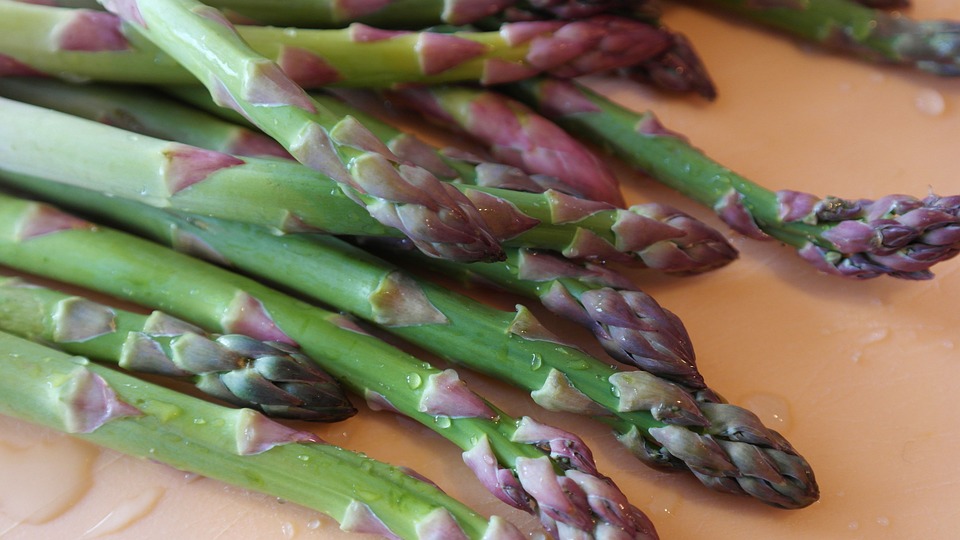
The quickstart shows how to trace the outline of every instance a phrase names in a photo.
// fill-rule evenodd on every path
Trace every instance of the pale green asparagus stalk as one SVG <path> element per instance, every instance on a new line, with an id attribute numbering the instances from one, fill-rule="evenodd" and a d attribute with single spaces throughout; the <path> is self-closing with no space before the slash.
<path id="1" fill-rule="evenodd" d="M 663 127 L 652 112 L 638 113 L 619 105 L 579 84 L 553 79 L 537 79 L 509 85 L 511 93 L 572 132 L 603 147 L 607 151 L 662 183 L 711 208 L 732 228 L 748 237 L 759 239 L 773 238 L 796 248 L 801 256 L 820 270 L 831 274 L 860 278 L 869 278 L 885 275 L 908 279 L 927 279 L 932 277 L 931 266 L 960 254 L 960 196 L 939 196 L 931 194 L 921 199 L 905 195 L 889 195 L 876 200 L 843 199 L 838 197 L 821 197 L 791 190 L 772 191 L 712 160 L 682 136 Z"/>
<path id="2" fill-rule="evenodd" d="M 258 227 L 159 210 L 81 190 L 28 179 L 7 178 L 4 182 L 172 246 L 228 264 L 263 279 L 278 282 L 296 292 L 358 316 L 432 352 L 525 389 L 537 403 L 548 409 L 596 416 L 613 427 L 619 440 L 639 458 L 652 465 L 691 470 L 710 488 L 753 496 L 769 504 L 789 508 L 803 507 L 817 499 L 817 486 L 808 464 L 790 445 L 747 410 L 713 400 L 699 401 L 700 396 L 643 371 L 620 371 L 572 347 L 564 346 L 520 306 L 515 312 L 497 310 L 431 283 L 406 276 L 394 266 L 332 237 L 299 235 L 278 238 Z M 560 287 L 571 287 L 562 262 L 525 253 L 516 264 L 544 280 L 557 280 L 547 295 L 564 300 Z M 617 303 L 620 292 L 607 288 L 595 291 L 595 311 L 605 311 L 608 318 L 621 316 Z M 626 295 L 619 302 L 636 300 L 635 295 Z"/>
<path id="3" fill-rule="evenodd" d="M 333 422 L 348 418 L 356 413 L 338 383 L 295 348 L 281 343 L 261 341 L 239 334 L 211 335 L 197 327 L 159 311 L 146 315 L 105 305 L 80 296 L 67 294 L 14 278 L 0 279 L 0 329 L 25 338 L 53 345 L 68 353 L 117 364 L 127 370 L 182 378 L 190 377 L 201 391 L 235 405 L 256 409 L 270 416 L 314 421 Z"/>
<path id="4" fill-rule="evenodd" d="M 185 145 L 158 140 L 51 110 L 0 98 L 0 111 L 6 120 L 0 126 L 0 169 L 80 186 L 160 206 L 172 207 L 206 215 L 261 224 L 283 231 L 311 230 L 354 235 L 400 236 L 399 232 L 373 220 L 361 207 L 349 203 L 336 183 L 299 164 L 273 159 L 242 158 Z M 657 204 L 642 204 L 623 209 L 554 192 L 532 193 L 442 182 L 446 186 L 459 190 L 479 206 L 496 237 L 513 246 L 554 250 L 572 258 L 638 262 L 670 273 L 700 272 L 728 264 L 737 253 L 719 233 L 704 226 L 690 228 L 700 223 L 687 216 Z M 436 235 L 418 233 L 436 224 L 418 213 L 403 227 L 407 237 L 426 253 L 445 252 L 452 244 L 431 244 Z M 58 155 L 56 160 L 45 159 L 50 155 Z"/>
<path id="5" fill-rule="evenodd" d="M 643 64 L 661 54 L 670 44 L 670 33 L 644 22 L 627 18 L 600 17 L 587 20 L 507 23 L 495 31 L 462 29 L 454 32 L 384 30 L 357 23 L 343 29 L 307 30 L 298 21 L 284 28 L 238 25 L 237 32 L 257 53 L 277 63 L 297 84 L 305 87 L 338 86 L 379 87 L 410 83 L 433 83 L 465 80 L 495 85 L 540 73 L 572 77 Z M 59 76 L 129 82 L 176 84 L 195 83 L 195 76 L 109 13 L 31 5 L 5 0 L 0 1 L 0 53 L 19 68 Z"/>
<path id="6" fill-rule="evenodd" d="M 164 463 L 175 468 L 267 494 L 319 511 L 336 519 L 345 531 L 377 534 L 419 540 L 462 537 L 489 540 L 504 538 L 518 540 L 524 536 L 505 520 L 495 517 L 488 521 L 434 486 L 390 465 L 322 442 L 316 435 L 279 424 L 250 409 L 231 409 L 195 398 L 6 333 L 0 332 L 0 413 L 60 431 L 128 455 Z"/>
<path id="7" fill-rule="evenodd" d="M 295 299 L 248 278 L 153 243 L 68 215 L 50 206 L 5 196 L 0 197 L 0 264 L 162 310 L 215 333 L 244 333 L 251 337 L 295 344 L 355 393 L 365 398 L 372 408 L 397 412 L 425 425 L 464 449 L 464 459 L 483 485 L 505 503 L 538 515 L 549 531 L 574 531 L 587 537 L 613 530 L 632 538 L 652 538 L 656 536 L 647 517 L 629 503 L 616 485 L 597 471 L 589 449 L 577 436 L 527 418 L 515 419 L 468 389 L 454 370 L 439 370 L 402 352 L 363 331 L 342 316 Z M 430 321 L 436 313 L 408 311 L 401 302 L 384 308 L 400 321 Z"/>

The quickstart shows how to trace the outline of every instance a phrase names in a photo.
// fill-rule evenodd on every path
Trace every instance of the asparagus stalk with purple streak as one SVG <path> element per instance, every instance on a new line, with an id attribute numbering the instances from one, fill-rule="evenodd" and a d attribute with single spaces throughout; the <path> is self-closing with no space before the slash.
<path id="1" fill-rule="evenodd" d="M 587 148 L 557 125 L 532 112 L 529 108 L 494 92 L 466 86 L 431 85 L 382 92 L 383 99 L 408 107 L 440 125 L 462 131 L 484 145 L 498 162 L 514 166 L 532 175 L 537 174 L 556 178 L 585 198 L 607 202 L 619 206 L 624 205 L 618 181 L 611 169 Z"/>
<path id="2" fill-rule="evenodd" d="M 11 334 L 0 332 L 0 413 L 37 424 L 134 456 L 157 462 L 302 505 L 333 517 L 345 531 L 416 540 L 443 538 L 502 539 L 518 540 L 524 537 L 515 527 L 498 516 L 487 520 L 429 483 L 401 469 L 325 443 L 315 435 L 279 424 L 250 409 L 229 409 L 125 374 Z"/>
<path id="3" fill-rule="evenodd" d="M 464 195 L 423 168 L 402 162 L 381 141 L 354 118 L 335 115 L 312 99 L 273 62 L 252 50 L 218 10 L 191 0 L 153 0 L 146 2 L 120 0 L 102 2 L 197 77 L 218 104 L 238 111 L 276 140 L 300 162 L 335 181 L 348 197 L 363 207 L 378 221 L 404 231 L 416 226 L 418 234 L 431 239 L 417 245 L 433 256 L 469 261 L 498 259 L 502 257 L 502 249 L 487 227 L 477 208 Z"/>
<path id="4" fill-rule="evenodd" d="M 755 2 L 747 0 L 692 0 L 691 4 L 730 13 L 749 21 L 831 49 L 873 61 L 906 66 L 943 76 L 960 76 L 960 21 L 944 20 L 917 20 L 897 12 L 888 12 L 871 7 L 872 3 L 852 0 L 791 0 L 776 2 Z"/>
<path id="5" fill-rule="evenodd" d="M 329 85 L 375 87 L 468 80 L 492 85 L 546 72 L 554 76 L 574 77 L 643 63 L 662 53 L 670 44 L 669 32 L 643 22 L 626 18 L 598 17 L 584 20 L 506 23 L 496 31 L 461 30 L 456 32 L 384 30 L 357 23 L 346 28 L 321 30 L 238 25 L 237 32 L 257 53 L 276 62 L 298 85 L 315 88 Z M 177 84 L 196 82 L 193 75 L 110 13 L 26 5 L 6 0 L 0 3 L 0 53 L 28 69 L 53 75 L 127 82 Z"/>
<path id="6" fill-rule="evenodd" d="M 597 143 L 609 152 L 660 182 L 713 209 L 733 229 L 751 238 L 762 239 L 773 238 L 796 248 L 801 257 L 825 273 L 858 278 L 871 278 L 884 275 L 907 279 L 927 279 L 932 277 L 931 267 L 956 255 L 960 250 L 960 196 L 929 195 L 921 199 L 906 195 L 892 195 L 873 200 L 822 197 L 791 190 L 771 191 L 717 163 L 692 146 L 684 137 L 663 127 L 651 112 L 637 113 L 615 103 L 581 85 L 558 80 L 541 79 L 510 85 L 510 93 L 572 132 Z"/>
<path id="7" fill-rule="evenodd" d="M 347 227 L 362 235 L 401 236 L 399 229 L 386 227 L 369 216 L 359 205 L 353 205 L 337 184 L 320 173 L 296 163 L 274 159 L 244 158 L 134 134 L 117 128 L 0 97 L 0 108 L 6 120 L 0 125 L 0 140 L 19 142 L 0 147 L 0 169 L 89 188 L 159 206 L 168 206 L 193 212 L 265 225 L 283 231 L 311 230 L 348 234 Z M 485 221 L 495 237 L 512 246 L 555 250 L 573 258 L 618 260 L 639 263 L 668 272 L 681 273 L 701 272 L 725 265 L 737 254 L 719 233 L 675 210 L 651 202 L 623 209 L 554 192 L 531 193 L 442 182 L 482 208 Z M 402 231 L 421 249 L 430 254 L 445 253 L 447 244 L 434 248 L 435 235 L 420 235 L 420 230 L 434 226 L 421 215 L 413 215 Z"/>
<path id="8" fill-rule="evenodd" d="M 256 409 L 272 417 L 328 422 L 336 422 L 353 416 L 356 412 L 338 383 L 295 348 L 287 344 L 260 341 L 240 334 L 211 335 L 199 328 L 159 311 L 146 315 L 105 305 L 80 296 L 64 293 L 15 278 L 2 278 L 0 282 L 0 330 L 55 346 L 68 353 L 115 363 L 128 370 L 191 379 L 201 391 L 235 405 Z"/>
<path id="9" fill-rule="evenodd" d="M 464 449 L 463 459 L 484 486 L 505 503 L 539 516 L 545 527 L 559 538 L 605 534 L 612 531 L 634 538 L 656 537 L 647 517 L 629 503 L 613 481 L 599 474 L 588 447 L 577 436 L 527 418 L 513 418 L 470 390 L 453 369 L 440 370 L 401 351 L 368 334 L 347 319 L 284 294 L 251 279 L 153 243 L 72 216 L 49 206 L 5 196 L 0 199 L 0 262 L 18 270 L 75 285 L 167 312 L 216 333 L 243 333 L 251 337 L 294 344 L 355 393 L 365 398 L 372 408 L 396 412 L 423 424 Z M 421 324 L 436 319 L 437 313 L 430 309 L 410 311 L 402 302 L 384 307 L 399 324 Z"/>
<path id="10" fill-rule="evenodd" d="M 788 443 L 747 410 L 711 399 L 709 390 L 684 388 L 645 371 L 620 371 L 574 348 L 561 345 L 521 306 L 514 312 L 497 310 L 448 291 L 442 287 L 404 275 L 396 267 L 331 237 L 299 235 L 280 239 L 257 227 L 144 207 L 139 204 L 47 182 L 8 176 L 3 181 L 8 185 L 61 204 L 204 258 L 209 257 L 267 281 L 277 282 L 298 293 L 356 315 L 436 354 L 506 381 L 531 393 L 533 400 L 548 409 L 595 416 L 612 427 L 618 439 L 640 459 L 654 466 L 693 471 L 707 487 L 752 496 L 772 505 L 789 508 L 804 507 L 817 499 L 818 489 L 810 466 Z M 550 258 L 531 256 L 518 261 L 526 271 L 538 271 L 541 277 L 569 283 L 563 264 Z M 594 294 L 593 316 L 615 318 L 618 290 L 602 289 Z M 395 317 L 394 311 L 437 314 L 433 320 L 411 325 Z M 651 308 L 652 302 L 645 305 L 651 317 L 667 315 Z M 604 273 L 596 269 L 593 277 L 602 278 Z"/>

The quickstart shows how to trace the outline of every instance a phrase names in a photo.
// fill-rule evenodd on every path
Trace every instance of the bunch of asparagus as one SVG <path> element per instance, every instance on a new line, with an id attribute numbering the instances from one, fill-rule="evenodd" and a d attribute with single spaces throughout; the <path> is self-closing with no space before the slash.
<path id="1" fill-rule="evenodd" d="M 519 386 L 545 409 L 590 415 L 607 424 L 636 457 L 653 466 L 690 471 L 711 489 L 750 496 L 783 509 L 808 506 L 820 495 L 811 468 L 791 444 L 745 409 L 727 403 L 698 373 L 690 338 L 679 319 L 603 262 L 631 263 L 678 275 L 705 272 L 729 264 L 737 254 L 721 234 L 677 209 L 653 202 L 624 208 L 614 175 L 570 134 L 583 137 L 711 208 L 739 233 L 788 243 L 825 272 L 860 277 L 930 278 L 930 266 L 958 254 L 960 197 L 897 197 L 871 201 L 825 198 L 788 190 L 772 193 L 715 163 L 648 115 L 636 115 L 571 80 L 584 74 L 618 74 L 712 97 L 714 89 L 689 42 L 657 21 L 656 7 L 646 1 L 411 2 L 356 6 L 307 1 L 262 5 L 258 1 L 102 0 L 103 12 L 90 2 L 55 2 L 60 8 L 0 0 L 0 141 L 0 185 L 84 214 L 82 218 L 14 197 L 0 196 L 0 264 L 172 313 L 143 316 L 14 281 L 0 284 L 0 328 L 123 367 L 191 377 L 216 398 L 282 416 L 333 421 L 354 414 L 332 379 L 365 399 L 371 408 L 403 413 L 460 446 L 466 464 L 499 500 L 537 515 L 547 533 L 556 538 L 653 538 L 653 525 L 596 466 L 586 445 L 577 436 L 524 417 L 517 420 L 467 388 L 453 369 L 439 369 L 388 346 L 346 318 L 269 289 L 275 284 L 377 326 L 446 359 Z M 282 482 L 265 490 L 334 515 L 345 529 L 411 538 L 510 538 L 520 533 L 498 518 L 487 521 L 392 471 L 390 488 L 424 500 L 408 518 L 342 493 L 322 501 L 287 495 Z M 588 327 L 621 368 L 562 343 L 520 305 L 515 313 L 496 310 L 414 277 L 371 253 L 375 250 L 510 289 Z M 53 418 L 6 404 L 0 410 L 117 446 L 114 423 L 142 416 L 98 369 L 63 367 L 84 391 L 108 398 L 94 421 L 68 410 Z M 379 99 L 400 102 L 477 138 L 481 151 L 437 149 L 363 111 L 356 91 L 306 92 L 331 87 L 377 87 Z M 940 43 L 931 26 L 903 20 L 867 37 L 854 30 L 866 15 L 856 9 L 849 35 L 894 52 L 883 57 L 951 75 L 950 61 L 935 60 L 916 35 Z M 203 457 L 169 451 L 174 466 L 235 481 Z M 271 424 L 267 431 L 311 443 L 311 436 Z M 110 229 L 105 223 L 168 245 L 189 257 Z M 171 94 L 233 121 L 217 120 L 167 97 Z M 125 83 L 125 87 L 97 88 L 88 79 Z M 72 84 L 31 78 L 41 74 L 73 79 Z M 803 14 L 829 11 L 813 0 Z M 201 263 L 201 257 L 256 279 Z M 834 0 L 823 4 L 839 11 L 850 6 Z M 27 346 L 4 336 L 10 350 Z M 282 31 L 259 23 L 296 25 Z"/>

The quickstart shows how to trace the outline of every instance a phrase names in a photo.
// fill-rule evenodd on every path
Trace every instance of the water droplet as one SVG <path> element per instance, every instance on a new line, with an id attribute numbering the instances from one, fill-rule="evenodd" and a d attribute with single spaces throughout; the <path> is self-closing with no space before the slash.
<path id="1" fill-rule="evenodd" d="M 848 524 L 848 528 L 851 530 L 857 530 L 859 527 L 859 522 L 857 521 L 852 521 Z"/>
<path id="2" fill-rule="evenodd" d="M 531 369 L 535 371 L 542 367 L 543 360 L 541 355 L 534 353 L 531 358 Z"/>
<path id="3" fill-rule="evenodd" d="M 202 418 L 195 418 L 192 422 L 196 425 L 204 425 L 206 424 L 206 420 Z"/>
<path id="4" fill-rule="evenodd" d="M 281 533 L 284 538 L 294 538 L 296 534 L 296 530 L 294 525 L 290 522 L 286 522 L 281 525 Z"/>
<path id="5" fill-rule="evenodd" d="M 437 426 L 441 428 L 447 428 L 451 426 L 452 422 L 449 416 L 441 415 L 437 415 L 434 420 Z"/>
<path id="6" fill-rule="evenodd" d="M 315 530 L 319 528 L 322 522 L 318 519 L 314 519 L 309 521 L 308 521 L 305 526 L 308 530 Z"/>
<path id="7" fill-rule="evenodd" d="M 782 433 L 786 432 L 790 427 L 792 423 L 792 416 L 790 410 L 790 405 L 784 397 L 771 393 L 759 392 L 746 396 L 743 400 L 743 406 L 756 414 L 765 425 Z"/>
<path id="8" fill-rule="evenodd" d="M 406 381 L 408 385 L 412 389 L 416 389 L 420 387 L 422 383 L 422 379 L 420 375 L 416 373 L 411 373 L 406 376 Z"/>
<path id="9" fill-rule="evenodd" d="M 302 455 L 298 455 L 297 458 L 302 461 L 306 462 L 310 460 L 310 456 L 308 455 L 300 454 Z"/>
<path id="10" fill-rule="evenodd" d="M 946 105 L 943 95 L 935 89 L 926 88 L 918 91 L 914 98 L 914 104 L 918 111 L 929 116 L 938 116 L 944 113 Z"/>
<path id="11" fill-rule="evenodd" d="M 889 525 L 890 523 L 890 519 L 884 516 L 881 516 L 876 519 L 878 525 L 885 527 Z"/>

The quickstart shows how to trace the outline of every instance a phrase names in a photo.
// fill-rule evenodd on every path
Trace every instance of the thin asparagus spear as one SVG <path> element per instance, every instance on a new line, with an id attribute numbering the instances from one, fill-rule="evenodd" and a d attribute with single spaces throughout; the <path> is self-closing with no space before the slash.
<path id="1" fill-rule="evenodd" d="M 360 206 L 351 204 L 334 182 L 299 164 L 272 159 L 241 158 L 185 145 L 157 140 L 54 111 L 0 98 L 0 111 L 6 120 L 0 124 L 0 141 L 11 141 L 0 146 L 0 170 L 86 187 L 159 206 L 168 206 L 205 215 L 258 223 L 284 231 L 311 229 L 331 233 L 400 237 L 399 231 L 374 221 Z M 525 193 L 502 189 L 442 183 L 465 194 L 481 208 L 491 230 L 509 246 L 551 249 L 573 258 L 635 261 L 670 273 L 692 273 L 716 268 L 730 262 L 737 254 L 719 233 L 675 210 L 651 202 L 622 210 L 603 203 L 582 200 L 555 192 Z M 435 249 L 418 231 L 433 225 L 416 214 L 403 230 L 424 252 L 446 251 L 446 243 Z"/>
<path id="2" fill-rule="evenodd" d="M 545 72 L 555 76 L 574 77 L 643 63 L 662 53 L 670 43 L 669 32 L 641 21 L 626 18 L 598 17 L 585 20 L 506 23 L 495 31 L 460 30 L 455 32 L 383 30 L 356 23 L 345 29 L 320 30 L 239 25 L 236 32 L 259 54 L 274 61 L 299 85 L 313 88 L 331 85 L 369 87 L 392 86 L 405 83 L 432 83 L 466 80 L 492 85 Z M 0 2 L 0 53 L 36 71 L 54 75 L 114 81 L 174 84 L 195 83 L 196 78 L 110 13 L 26 5 L 6 0 Z"/>
<path id="3" fill-rule="evenodd" d="M 298 431 L 272 421 L 250 409 L 230 409 L 192 397 L 0 331 L 0 413 L 51 428 L 136 457 L 145 458 L 251 490 L 262 492 L 317 510 L 336 519 L 344 531 L 375 533 L 397 538 L 422 539 L 433 538 L 520 539 L 524 536 L 505 520 L 495 517 L 488 521 L 427 482 L 417 479 L 398 468 L 322 442 L 313 433 Z"/>
<path id="4" fill-rule="evenodd" d="M 468 266 L 450 265 L 447 271 L 482 275 L 484 280 L 540 300 L 556 313 L 585 325 L 593 331 L 607 350 L 616 358 L 699 391 L 704 388 L 703 380 L 696 368 L 693 349 L 683 324 L 676 316 L 660 307 L 652 297 L 634 289 L 627 279 L 606 268 L 579 265 L 545 253 L 509 248 L 507 263 Z M 219 121 L 192 109 L 173 105 L 169 100 L 155 99 L 149 95 L 94 85 L 73 85 L 53 80 L 0 79 L 0 94 L 92 118 L 119 119 L 145 132 L 175 137 L 178 141 L 214 149 L 227 146 L 241 134 L 244 141 L 252 138 L 242 128 Z M 364 124 L 372 127 L 379 136 L 391 143 L 404 135 L 372 119 L 362 118 Z M 343 106 L 342 102 L 326 97 L 333 107 Z M 202 126 L 206 129 L 189 130 L 188 125 Z M 549 266 L 550 272 L 538 270 Z"/>
<path id="5" fill-rule="evenodd" d="M 699 402 L 687 391 L 644 372 L 621 372 L 571 347 L 560 345 L 521 307 L 516 313 L 496 310 L 426 282 L 404 276 L 395 267 L 331 237 L 297 235 L 280 239 L 257 227 L 147 208 L 137 204 L 51 183 L 7 178 L 8 184 L 87 212 L 153 239 L 188 250 L 190 246 L 203 245 L 205 253 L 265 280 L 278 282 L 291 289 L 375 323 L 419 346 L 530 391 L 534 400 L 545 408 L 595 416 L 612 426 L 619 440 L 641 459 L 654 466 L 692 470 L 708 487 L 756 497 L 769 504 L 789 508 L 804 507 L 817 499 L 819 490 L 809 465 L 784 439 L 764 426 L 751 412 L 729 404 Z M 443 316 L 432 322 L 412 324 L 394 314 L 399 313 L 437 313 Z M 534 257 L 520 264 L 539 269 L 543 277 L 563 267 Z M 611 289 L 598 292 L 598 298 L 617 294 Z"/>
<path id="6" fill-rule="evenodd" d="M 197 77 L 220 105 L 239 111 L 287 149 L 299 162 L 333 179 L 350 198 L 367 209 L 377 220 L 401 230 L 418 226 L 418 233 L 434 239 L 420 246 L 433 256 L 469 261 L 498 259 L 502 257 L 501 247 L 488 229 L 479 211 L 464 195 L 423 168 L 401 162 L 386 146 L 354 118 L 335 115 L 313 100 L 274 63 L 252 50 L 216 9 L 191 0 L 109 1 L 101 2 L 108 9 L 113 10 Z"/>
<path id="7" fill-rule="evenodd" d="M 63 293 L 14 278 L 0 279 L 0 329 L 25 338 L 54 345 L 68 353 L 116 363 L 127 370 L 178 377 L 190 377 L 200 390 L 232 404 L 259 410 L 273 417 L 329 422 L 343 421 L 356 413 L 338 383 L 295 348 L 285 344 L 259 341 L 240 334 L 210 335 L 197 327 L 158 311 L 145 315 L 104 305 L 79 296 Z"/>
<path id="8" fill-rule="evenodd" d="M 773 238 L 797 248 L 800 256 L 826 273 L 859 278 L 869 278 L 885 275 L 907 279 L 927 279 L 933 276 L 930 268 L 937 263 L 954 257 L 960 250 L 960 196 L 940 197 L 932 194 L 922 199 L 904 195 L 893 195 L 874 200 L 849 200 L 831 196 L 824 198 L 792 190 L 771 191 L 739 175 L 704 155 L 681 136 L 663 127 L 652 113 L 636 113 L 618 105 L 581 85 L 556 80 L 542 79 L 510 85 L 510 93 L 577 135 L 598 143 L 611 153 L 657 180 L 715 210 L 729 226 L 748 237 L 762 239 Z"/>
<path id="9" fill-rule="evenodd" d="M 351 390 L 367 399 L 373 408 L 395 411 L 427 426 L 463 449 L 465 461 L 486 488 L 507 504 L 539 515 L 547 530 L 559 534 L 570 531 L 587 536 L 613 530 L 632 538 L 656 538 L 647 516 L 631 505 L 611 479 L 599 475 L 589 449 L 577 436 L 527 418 L 514 419 L 468 389 L 453 369 L 442 371 L 412 357 L 363 332 L 341 316 L 312 306 L 244 277 L 145 240 L 87 222 L 45 205 L 2 195 L 0 199 L 0 262 L 10 267 L 118 297 L 170 313 L 210 331 L 229 333 L 241 331 L 249 336 L 296 344 Z M 411 325 L 437 319 L 432 310 L 413 312 L 402 309 L 393 316 Z"/>
<path id="10" fill-rule="evenodd" d="M 764 3 L 747 0 L 696 0 L 691 3 L 732 13 L 747 20 L 832 49 L 874 61 L 908 66 L 943 76 L 960 76 L 960 22 L 948 20 L 915 20 L 901 13 L 890 13 L 864 5 L 853 0 L 812 0 Z"/>

